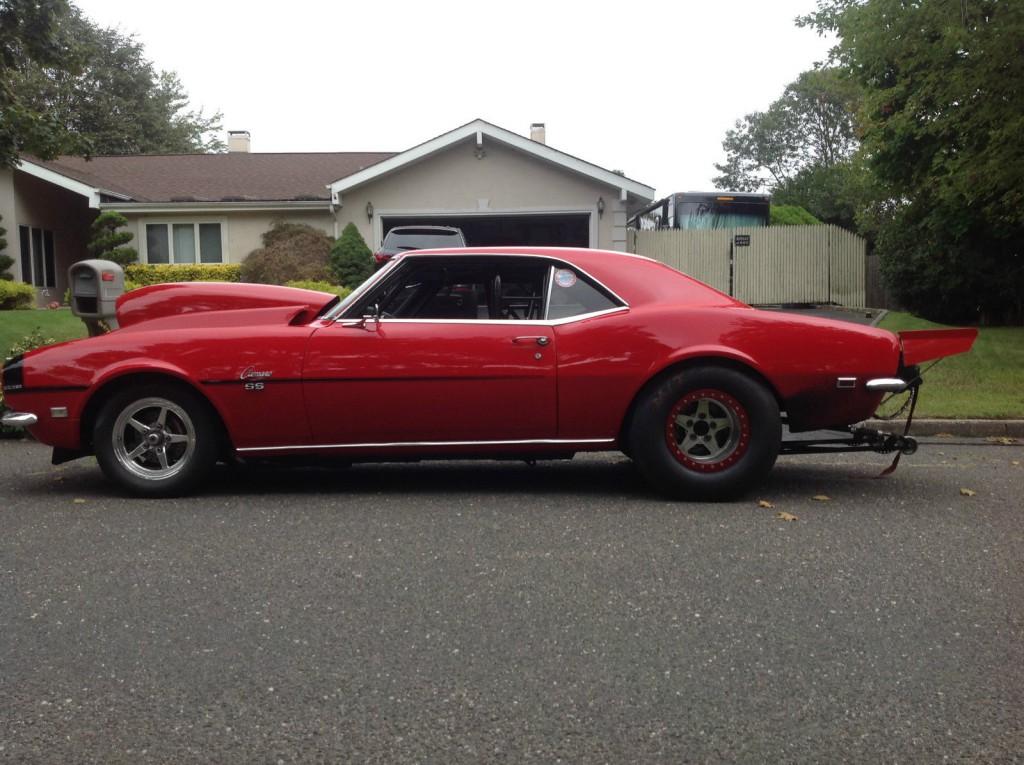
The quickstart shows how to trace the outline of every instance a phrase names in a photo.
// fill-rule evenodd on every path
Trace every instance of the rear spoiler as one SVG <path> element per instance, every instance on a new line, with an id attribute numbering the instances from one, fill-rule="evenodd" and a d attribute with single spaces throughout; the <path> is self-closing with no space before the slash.
<path id="1" fill-rule="evenodd" d="M 978 334 L 977 329 L 965 328 L 966 329 L 908 330 L 898 332 L 902 348 L 904 366 L 909 367 L 927 361 L 963 353 L 970 350 Z"/>

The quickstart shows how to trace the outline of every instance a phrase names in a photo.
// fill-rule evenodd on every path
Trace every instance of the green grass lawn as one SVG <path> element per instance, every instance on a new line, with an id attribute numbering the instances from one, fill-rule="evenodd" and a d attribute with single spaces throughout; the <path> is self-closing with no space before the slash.
<path id="1" fill-rule="evenodd" d="M 928 417 L 981 418 L 1024 418 L 1024 327 L 982 327 L 970 353 L 946 358 L 925 375 L 915 416 Z M 878 326 L 891 331 L 937 328 L 944 326 L 900 312 L 889 312 Z M 921 366 L 925 369 L 931 361 Z"/>
<path id="2" fill-rule="evenodd" d="M 72 314 L 70 309 L 63 308 L 56 310 L 20 310 L 0 311 L 0 359 L 7 357 L 10 347 L 26 336 L 38 330 L 46 337 L 58 342 L 87 336 L 87 332 L 84 323 Z"/>

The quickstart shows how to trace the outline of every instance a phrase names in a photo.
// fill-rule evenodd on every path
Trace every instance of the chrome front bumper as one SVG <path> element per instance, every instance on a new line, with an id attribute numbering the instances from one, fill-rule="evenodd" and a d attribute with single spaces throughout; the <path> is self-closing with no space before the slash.
<path id="1" fill-rule="evenodd" d="M 905 391 L 909 386 L 908 382 L 902 379 L 896 378 L 879 378 L 866 381 L 866 390 L 873 392 L 894 392 L 896 393 Z"/>
<path id="2" fill-rule="evenodd" d="M 38 422 L 38 418 L 35 414 L 19 412 L 9 411 L 0 418 L 0 424 L 13 428 L 25 428 L 33 426 Z"/>

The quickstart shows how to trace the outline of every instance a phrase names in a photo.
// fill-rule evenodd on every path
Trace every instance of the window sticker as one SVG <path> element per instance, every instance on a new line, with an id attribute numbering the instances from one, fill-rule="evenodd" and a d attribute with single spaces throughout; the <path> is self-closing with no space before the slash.
<path id="1" fill-rule="evenodd" d="M 568 269 L 558 269 L 555 273 L 555 282 L 559 287 L 566 288 L 570 288 L 575 285 L 577 281 L 577 277 L 575 273 Z"/>

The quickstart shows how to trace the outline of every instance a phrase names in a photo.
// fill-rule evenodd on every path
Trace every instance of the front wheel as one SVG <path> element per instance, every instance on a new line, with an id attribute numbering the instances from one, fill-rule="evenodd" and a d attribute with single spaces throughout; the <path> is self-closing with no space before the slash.
<path id="1" fill-rule="evenodd" d="M 681 371 L 656 383 L 641 395 L 627 435 L 628 447 L 641 472 L 659 490 L 672 498 L 720 501 L 738 497 L 765 479 L 774 464 L 781 446 L 781 420 L 778 405 L 771 391 L 744 372 L 726 367 L 704 366 Z"/>
<path id="2" fill-rule="evenodd" d="M 166 383 L 124 390 L 114 395 L 103 407 L 97 419 L 94 431 L 94 445 L 98 463 L 107 477 L 137 495 L 154 497 L 180 495 L 192 491 L 215 464 L 219 451 L 218 432 L 207 404 L 195 393 L 183 387 Z"/>

